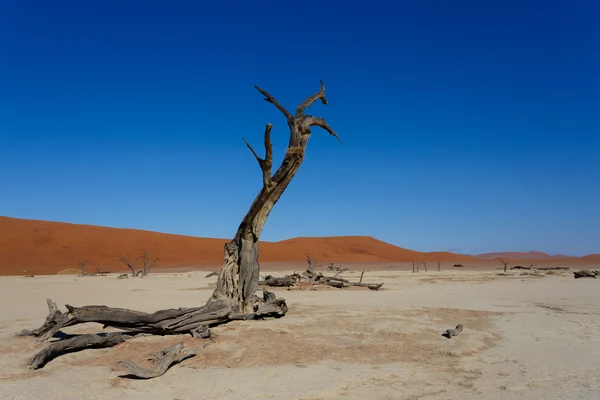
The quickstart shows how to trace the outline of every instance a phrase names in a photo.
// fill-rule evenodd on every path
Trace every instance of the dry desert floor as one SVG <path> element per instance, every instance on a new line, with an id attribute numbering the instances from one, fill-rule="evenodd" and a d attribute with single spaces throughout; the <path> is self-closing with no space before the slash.
<path id="1" fill-rule="evenodd" d="M 42 370 L 30 371 L 26 360 L 45 346 L 32 338 L 14 336 L 19 330 L 38 328 L 47 316 L 46 298 L 51 298 L 64 310 L 64 304 L 79 306 L 93 304 L 130 308 L 150 312 L 163 308 L 194 307 L 207 301 L 217 278 L 204 278 L 207 272 L 155 273 L 146 278 L 118 280 L 112 275 L 101 277 L 53 276 L 19 277 L 0 277 L 0 399 L 9 399 L 269 399 L 489 399 L 598 399 L 600 390 L 600 279 L 572 279 L 572 273 L 539 276 L 525 275 L 499 276 L 497 271 L 452 271 L 417 273 L 394 271 L 367 271 L 365 281 L 384 282 L 383 290 L 319 288 L 315 290 L 275 290 L 277 295 L 286 298 L 290 310 L 283 319 L 259 321 L 236 321 L 213 329 L 213 338 L 205 340 L 182 336 L 138 338 L 109 349 L 94 349 L 66 355 L 49 362 Z M 149 380 L 135 380 L 119 377 L 126 372 L 116 364 L 121 360 L 143 361 L 146 355 L 181 340 L 198 351 L 198 355 L 172 367 L 164 376 Z M 462 322 L 465 330 L 451 341 L 441 336 L 443 330 Z M 97 332 L 103 328 L 95 323 L 64 329 L 68 333 Z M 356 277 L 356 272 L 343 275 Z"/>

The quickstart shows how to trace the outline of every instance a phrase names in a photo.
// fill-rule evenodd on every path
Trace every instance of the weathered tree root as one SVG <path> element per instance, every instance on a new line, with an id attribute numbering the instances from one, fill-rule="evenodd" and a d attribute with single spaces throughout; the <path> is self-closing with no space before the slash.
<path id="1" fill-rule="evenodd" d="M 463 330 L 463 326 L 462 324 L 458 324 L 454 329 L 448 329 L 444 332 L 441 335 L 449 339 L 456 336 L 462 332 Z"/>
<path id="2" fill-rule="evenodd" d="M 104 348 L 111 347 L 140 335 L 130 333 L 112 332 L 111 333 L 89 334 L 85 334 L 57 341 L 51 344 L 32 357 L 29 361 L 29 369 L 38 369 L 43 367 L 50 361 L 62 355 L 91 348 Z"/>
<path id="3" fill-rule="evenodd" d="M 167 347 L 161 351 L 151 354 L 149 359 L 157 364 L 152 368 L 144 368 L 140 367 L 131 361 L 120 361 L 118 364 L 127 368 L 132 376 L 144 379 L 148 379 L 162 376 L 172 366 L 188 358 L 193 357 L 197 354 L 195 350 L 186 346 L 183 342 Z"/>
<path id="4" fill-rule="evenodd" d="M 49 314 L 42 327 L 32 330 L 24 330 L 17 335 L 22 336 L 35 336 L 40 341 L 49 340 L 63 328 L 83 323 L 93 322 L 100 323 L 107 327 L 117 328 L 128 332 L 80 335 L 70 338 L 56 341 L 30 359 L 30 368 L 35 369 L 43 367 L 46 362 L 63 354 L 90 348 L 110 347 L 141 334 L 167 335 L 188 333 L 197 338 L 206 338 L 210 336 L 210 327 L 236 320 L 245 320 L 283 317 L 288 311 L 285 300 L 264 289 L 262 298 L 253 296 L 254 313 L 241 313 L 236 310 L 236 305 L 226 301 L 213 301 L 202 307 L 161 310 L 151 314 L 126 309 L 95 305 L 80 307 L 66 306 L 68 312 L 62 313 L 51 299 L 47 300 Z"/>

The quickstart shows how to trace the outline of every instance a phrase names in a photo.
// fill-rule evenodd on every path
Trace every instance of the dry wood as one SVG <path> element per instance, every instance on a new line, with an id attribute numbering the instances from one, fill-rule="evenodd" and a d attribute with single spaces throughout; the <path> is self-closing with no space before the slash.
<path id="1" fill-rule="evenodd" d="M 453 267 L 456 268 L 462 268 L 465 266 L 461 264 L 454 264 Z"/>
<path id="2" fill-rule="evenodd" d="M 84 334 L 60 340 L 52 343 L 32 357 L 28 363 L 30 369 L 37 369 L 41 368 L 47 363 L 58 356 L 73 352 L 91 348 L 102 348 L 111 347 L 137 336 L 131 333 L 115 332 L 110 333 L 90 334 Z"/>
<path id="3" fill-rule="evenodd" d="M 438 269 L 437 269 L 439 273 L 441 270 L 441 264 L 438 260 L 437 263 Z"/>
<path id="4" fill-rule="evenodd" d="M 462 332 L 463 330 L 463 326 L 462 324 L 458 324 L 455 328 L 448 329 L 441 335 L 449 339 L 456 336 Z"/>
<path id="5" fill-rule="evenodd" d="M 558 266 L 548 266 L 546 267 L 538 267 L 534 269 L 539 270 L 546 271 L 555 270 L 570 270 L 570 267 Z"/>
<path id="6" fill-rule="evenodd" d="M 197 354 L 195 350 L 188 347 L 182 342 L 168 347 L 156 353 L 150 354 L 150 360 L 157 364 L 152 368 L 143 368 L 131 361 L 120 361 L 118 364 L 127 368 L 132 376 L 144 379 L 154 378 L 163 375 L 172 366 L 186 359 L 194 356 Z"/>
<path id="7" fill-rule="evenodd" d="M 219 274 L 219 272 L 217 271 L 213 271 L 211 272 L 204 277 L 207 278 L 214 276 L 218 276 Z"/>
<path id="8" fill-rule="evenodd" d="M 326 285 L 338 288 L 344 288 L 352 286 L 362 287 L 366 287 L 372 290 L 378 290 L 382 287 L 383 283 L 364 283 L 362 282 L 365 270 L 361 272 L 359 282 L 353 282 L 338 276 L 339 272 L 332 276 L 327 276 L 319 272 L 315 272 L 316 261 L 314 257 L 307 255 L 307 270 L 300 274 L 287 275 L 283 277 L 274 277 L 270 275 L 265 276 L 263 280 L 259 282 L 260 285 L 273 286 L 281 286 L 290 287 L 305 280 L 314 285 Z"/>
<path id="9" fill-rule="evenodd" d="M 425 271 L 426 273 L 428 272 L 427 269 L 427 265 L 425 261 L 421 261 L 421 262 L 424 266 Z"/>
<path id="10" fill-rule="evenodd" d="M 508 266 L 507 268 L 507 266 L 509 262 L 510 261 L 505 261 L 502 259 L 499 260 L 504 264 L 504 273 L 508 272 L 507 271 Z"/>
<path id="11" fill-rule="evenodd" d="M 573 272 L 574 276 L 575 279 L 582 278 L 596 278 L 600 271 L 596 270 L 581 270 L 579 271 L 575 271 Z"/>

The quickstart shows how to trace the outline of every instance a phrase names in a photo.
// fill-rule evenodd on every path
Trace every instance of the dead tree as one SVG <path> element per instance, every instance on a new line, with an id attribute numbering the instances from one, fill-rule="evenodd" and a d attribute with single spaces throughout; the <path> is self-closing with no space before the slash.
<path id="1" fill-rule="evenodd" d="M 437 269 L 439 273 L 441 270 L 441 264 L 438 260 L 437 263 L 438 269 Z"/>
<path id="2" fill-rule="evenodd" d="M 499 260 L 504 264 L 504 273 L 508 272 L 507 271 L 508 266 L 507 268 L 507 266 L 509 262 L 510 261 L 505 261 L 502 259 Z"/>
<path id="3" fill-rule="evenodd" d="M 137 272 L 137 275 L 141 275 L 142 278 L 148 275 L 150 271 L 156 264 L 156 262 L 160 259 L 158 258 L 155 259 L 151 262 L 149 262 L 150 258 L 150 253 L 146 252 L 148 251 L 143 251 L 142 255 L 140 257 L 143 263 L 142 268 L 141 270 Z"/>
<path id="4" fill-rule="evenodd" d="M 81 270 L 81 276 L 85 276 L 86 275 L 85 268 L 87 263 L 88 262 L 84 260 L 84 261 L 79 260 L 78 263 Z"/>
<path id="5" fill-rule="evenodd" d="M 427 265 L 425 261 L 421 261 L 421 262 L 424 266 L 425 271 L 426 273 L 428 272 L 427 267 Z"/>
<path id="6" fill-rule="evenodd" d="M 218 276 L 219 274 L 219 272 L 217 271 L 213 271 L 211 272 L 205 276 L 205 278 L 209 278 L 213 276 Z"/>
<path id="7" fill-rule="evenodd" d="M 260 235 L 269 214 L 296 174 L 303 161 L 312 127 L 322 128 L 341 142 L 338 136 L 323 118 L 304 114 L 305 110 L 318 100 L 327 105 L 325 86 L 322 81 L 320 90 L 303 101 L 292 114 L 269 93 L 256 86 L 257 90 L 285 116 L 289 129 L 289 143 L 281 165 L 272 173 L 272 163 L 271 124 L 267 124 L 264 134 L 265 158 L 261 158 L 244 138 L 246 144 L 258 162 L 262 173 L 262 187 L 240 224 L 232 240 L 224 245 L 224 263 L 220 271 L 216 288 L 206 304 L 198 307 L 162 310 L 151 314 L 119 308 L 96 305 L 77 307 L 66 305 L 67 312 L 63 314 L 52 301 L 48 299 L 49 315 L 41 327 L 32 331 L 25 331 L 22 335 L 31 335 L 47 341 L 61 329 L 82 323 L 95 322 L 107 327 L 119 328 L 130 333 L 146 333 L 159 335 L 188 333 L 195 337 L 206 337 L 209 332 L 209 327 L 235 320 L 260 319 L 270 317 L 283 317 L 287 312 L 287 302 L 264 289 L 261 296 L 256 295 L 259 279 L 258 247 Z M 66 348 L 70 351 L 76 351 L 91 347 L 105 347 L 119 343 L 125 337 L 90 335 L 77 343 L 71 342 Z M 135 275 L 135 267 L 128 257 L 120 259 Z M 37 368 L 35 363 L 31 363 L 30 368 Z"/>
<path id="8" fill-rule="evenodd" d="M 129 254 L 127 254 L 126 257 L 122 257 L 122 258 L 118 260 L 128 267 L 131 271 L 132 277 L 135 277 L 136 275 L 135 266 L 134 261 L 131 260 L 131 258 Z"/>
<path id="9" fill-rule="evenodd" d="M 462 268 L 465 266 L 462 264 L 454 264 L 453 267 L 456 268 Z"/>

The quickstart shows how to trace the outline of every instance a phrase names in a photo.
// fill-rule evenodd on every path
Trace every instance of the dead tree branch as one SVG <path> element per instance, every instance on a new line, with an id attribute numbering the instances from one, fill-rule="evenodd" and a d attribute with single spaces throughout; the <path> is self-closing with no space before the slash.
<path id="1" fill-rule="evenodd" d="M 426 273 L 428 272 L 427 269 L 427 265 L 425 261 L 421 261 L 421 262 L 424 266 L 425 271 Z"/>
<path id="2" fill-rule="evenodd" d="M 123 257 L 118 260 L 128 267 L 131 271 L 132 276 L 135 277 L 136 275 L 135 266 L 134 261 L 131 261 L 131 258 L 129 254 L 127 254 L 126 257 Z"/>
<path id="3" fill-rule="evenodd" d="M 172 366 L 188 358 L 193 357 L 197 354 L 195 350 L 188 347 L 182 342 L 168 347 L 156 353 L 150 354 L 150 360 L 157 364 L 152 368 L 144 368 L 140 367 L 131 361 L 120 361 L 118 364 L 127 368 L 132 376 L 144 379 L 154 378 L 163 375 Z"/>

